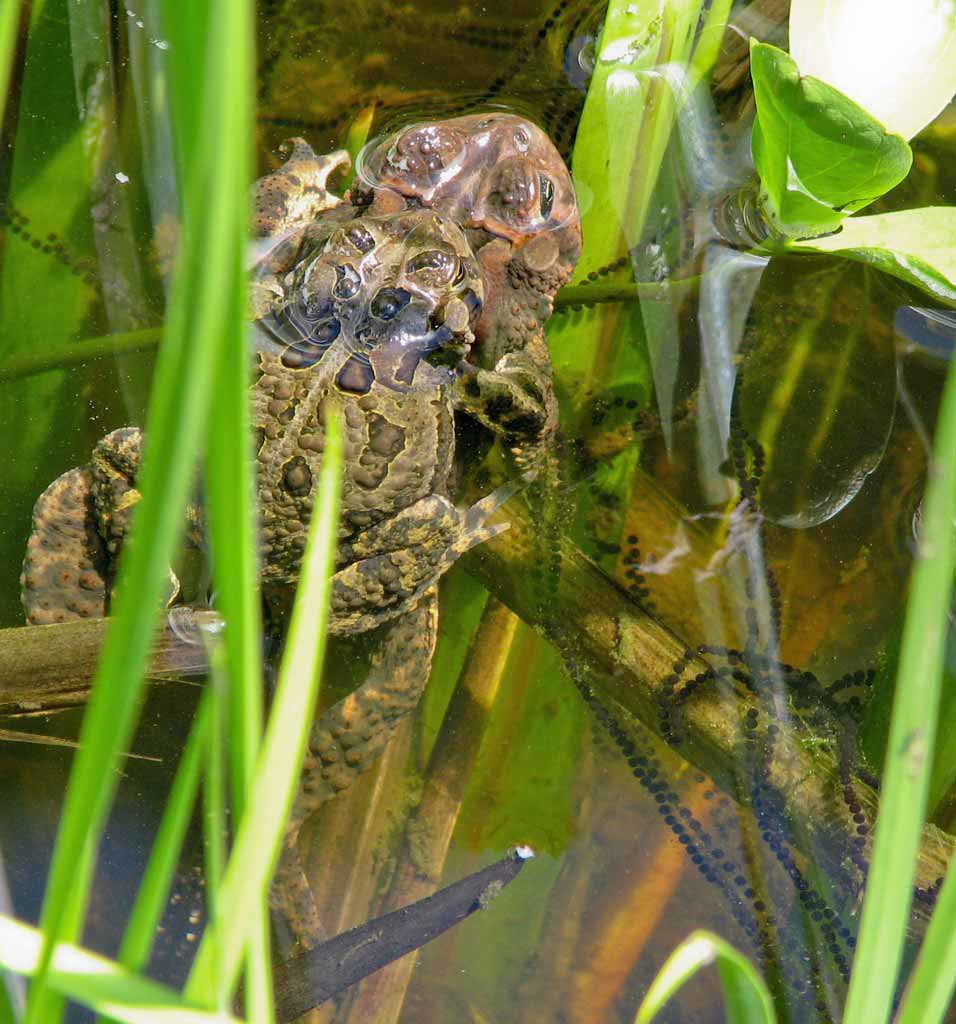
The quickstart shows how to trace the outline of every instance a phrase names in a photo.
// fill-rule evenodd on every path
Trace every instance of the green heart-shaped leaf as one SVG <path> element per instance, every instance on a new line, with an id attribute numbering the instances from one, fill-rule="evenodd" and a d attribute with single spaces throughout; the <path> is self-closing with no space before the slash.
<path id="1" fill-rule="evenodd" d="M 757 109 L 752 145 L 753 158 L 764 189 L 765 208 L 782 232 L 791 237 L 814 237 L 837 229 L 846 214 L 861 208 L 888 191 L 907 175 L 913 156 L 905 139 L 890 133 L 854 101 L 819 79 L 800 75 L 797 65 L 787 53 L 769 44 L 751 42 L 751 66 Z"/>

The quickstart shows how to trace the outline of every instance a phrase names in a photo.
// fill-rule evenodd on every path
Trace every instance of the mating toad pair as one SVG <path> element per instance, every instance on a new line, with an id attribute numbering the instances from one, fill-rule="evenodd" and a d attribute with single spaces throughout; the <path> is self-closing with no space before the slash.
<path id="1" fill-rule="evenodd" d="M 437 629 L 436 582 L 460 554 L 506 527 L 487 522 L 514 487 L 503 487 L 464 511 L 452 504 L 456 415 L 471 417 L 501 438 L 518 474 L 533 474 L 558 427 L 544 328 L 556 292 L 570 277 L 580 250 L 580 227 L 571 178 L 559 154 L 540 129 L 514 114 L 490 113 L 413 126 L 366 148 L 355 184 L 342 200 L 327 191 L 328 176 L 349 161 L 342 151 L 318 157 L 302 139 L 289 142 L 286 163 L 257 183 L 255 195 L 256 262 L 251 286 L 256 372 L 252 390 L 263 590 L 267 601 L 280 606 L 298 577 L 324 447 L 327 416 L 337 411 L 345 428 L 345 466 L 330 631 L 341 636 L 383 627 L 365 683 L 316 721 L 274 888 L 274 902 L 306 945 L 322 933 L 295 849 L 299 827 L 318 804 L 348 786 L 390 736 L 400 717 L 416 706 L 426 681 Z M 135 484 L 143 438 L 139 428 L 120 428 L 98 443 L 90 465 L 60 476 L 38 499 L 21 581 L 28 621 L 45 623 L 107 614 L 116 561 L 138 494 Z M 200 542 L 201 514 L 195 512 L 189 533 Z"/>

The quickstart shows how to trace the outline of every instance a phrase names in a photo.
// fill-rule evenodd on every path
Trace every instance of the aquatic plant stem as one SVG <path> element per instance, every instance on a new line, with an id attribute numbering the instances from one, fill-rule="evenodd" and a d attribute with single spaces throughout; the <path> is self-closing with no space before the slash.
<path id="1" fill-rule="evenodd" d="M 32 713 L 64 707 L 75 707 L 88 701 L 90 686 L 111 620 L 98 619 L 48 625 L 20 627 L 0 630 L 0 714 Z M 165 628 L 153 636 L 148 672 L 152 678 L 202 676 L 208 668 L 206 655 L 199 645 L 185 643 Z"/>
<path id="2" fill-rule="evenodd" d="M 15 356 L 0 363 L 0 383 L 51 371 L 59 370 L 121 355 L 156 350 L 162 338 L 162 328 L 154 327 L 130 332 L 107 335 L 77 342 L 67 348 L 46 349 L 42 347 L 38 351 Z"/>
<path id="3" fill-rule="evenodd" d="M 585 669 L 598 697 L 615 702 L 660 736 L 659 710 L 663 683 L 676 661 L 687 656 L 688 644 L 640 608 L 568 540 L 562 541 L 560 578 L 554 606 L 545 617 L 527 582 L 535 567 L 535 528 L 526 511 L 512 501 L 503 513 L 511 528 L 464 557 L 466 567 L 525 621 L 543 630 L 569 663 Z M 847 808 L 832 799 L 840 784 L 838 759 L 832 750 L 787 739 L 775 742 L 766 783 L 784 800 L 796 843 L 847 891 L 854 892 L 860 883 L 855 868 L 844 861 L 843 852 L 858 828 Z M 751 694 L 737 691 L 732 696 L 704 686 L 685 705 L 681 715 L 686 737 L 679 747 L 681 756 L 711 776 L 729 794 L 736 792 L 736 763 L 744 735 L 741 724 L 748 709 L 757 709 L 759 729 L 764 719 Z M 931 825 L 924 826 L 915 883 L 923 888 L 930 888 L 944 872 L 954 847 L 954 839 Z M 876 817 L 877 794 L 861 783 L 855 793 L 867 821 Z M 911 933 L 922 934 L 929 914 L 922 900 L 914 905 L 910 919 Z M 711 666 L 698 654 L 687 661 L 688 677 L 707 671 Z"/>
<path id="4" fill-rule="evenodd" d="M 923 517 L 904 625 L 873 853 L 862 914 L 860 940 L 854 961 L 844 1024 L 878 1024 L 889 1017 L 903 953 L 921 825 L 926 811 L 946 643 L 946 633 L 956 556 L 956 538 L 953 527 L 956 502 L 956 370 L 951 366 L 942 398 L 923 506 Z"/>

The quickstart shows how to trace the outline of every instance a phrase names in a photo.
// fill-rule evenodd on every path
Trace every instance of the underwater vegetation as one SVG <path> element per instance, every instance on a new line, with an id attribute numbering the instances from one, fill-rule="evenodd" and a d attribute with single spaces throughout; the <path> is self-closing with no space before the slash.
<path id="1" fill-rule="evenodd" d="M 11 443 L 3 474 L 0 700 L 5 815 L 0 823 L 0 1020 L 274 1021 L 322 1001 L 310 1019 L 345 1021 L 944 1021 L 956 978 L 951 950 L 954 751 L 951 627 L 956 471 L 954 118 L 956 14 L 936 0 L 903 19 L 891 4 L 836 0 L 516 2 L 505 9 L 434 2 L 334 5 L 151 2 L 123 11 L 91 0 L 41 0 L 0 10 L 0 80 L 7 82 L 0 173 L 0 416 Z M 346 148 L 357 165 L 410 126 L 485 112 L 515 114 L 541 126 L 572 170 L 585 245 L 546 325 L 560 432 L 495 520 L 509 526 L 468 551 L 440 581 L 437 643 L 426 695 L 368 772 L 304 823 L 297 844 L 326 939 L 277 968 L 267 899 L 316 706 L 329 707 L 364 681 L 383 634 L 337 638 L 330 604 L 349 425 L 329 416 L 295 605 L 262 614 L 247 350 L 250 182 L 281 167 L 280 143 L 301 135 L 318 154 Z M 101 435 L 136 422 L 147 438 L 132 529 L 111 597 L 111 619 L 23 628 L 18 583 L 34 500 L 59 473 L 84 464 Z M 514 450 L 458 417 L 455 504 L 465 509 L 515 478 Z M 170 566 L 212 595 L 215 616 L 166 616 Z M 183 522 L 202 503 L 207 550 L 182 552 Z M 556 200 L 552 179 L 528 185 L 545 220 Z M 370 957 L 353 975 L 335 975 L 341 948 Z M 546 244 L 526 264 L 551 266 Z M 392 290 L 397 313 L 415 306 Z"/>

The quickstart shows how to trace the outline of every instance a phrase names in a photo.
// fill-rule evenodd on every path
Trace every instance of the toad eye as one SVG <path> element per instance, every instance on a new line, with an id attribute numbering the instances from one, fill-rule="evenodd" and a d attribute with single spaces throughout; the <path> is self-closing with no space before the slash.
<path id="1" fill-rule="evenodd" d="M 410 259 L 406 266 L 406 272 L 410 275 L 420 276 L 426 283 L 434 285 L 446 284 L 452 281 L 460 271 L 459 261 L 456 254 L 436 249 L 422 251 Z"/>
<path id="2" fill-rule="evenodd" d="M 540 212 L 542 217 L 546 219 L 550 216 L 553 207 L 554 199 L 554 185 L 550 178 L 542 174 L 538 174 L 540 197 Z"/>
<path id="3" fill-rule="evenodd" d="M 410 302 L 410 293 L 403 288 L 383 288 L 376 294 L 371 303 L 370 310 L 372 316 L 382 320 L 391 320 Z"/>
<path id="4" fill-rule="evenodd" d="M 513 138 L 517 149 L 522 153 L 527 152 L 530 142 L 530 136 L 527 130 L 523 127 L 518 127 L 514 132 Z"/>

